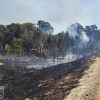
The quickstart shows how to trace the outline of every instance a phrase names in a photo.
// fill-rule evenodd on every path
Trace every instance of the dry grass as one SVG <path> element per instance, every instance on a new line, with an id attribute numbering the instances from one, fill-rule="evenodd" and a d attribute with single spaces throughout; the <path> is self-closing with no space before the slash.
<path id="1" fill-rule="evenodd" d="M 79 86 L 71 91 L 71 93 L 67 96 L 68 97 L 63 100 L 100 100 L 100 57 L 92 57 L 91 59 L 95 60 L 95 61 L 89 68 L 89 69 L 84 72 L 85 74 L 84 75 L 80 80 Z"/>
<path id="2" fill-rule="evenodd" d="M 5 56 L 4 56 L 0 54 L 0 59 L 5 59 Z"/>
<path id="3" fill-rule="evenodd" d="M 95 99 L 96 100 L 100 100 L 100 76 L 99 74 L 98 81 L 98 88 L 97 93 Z"/>

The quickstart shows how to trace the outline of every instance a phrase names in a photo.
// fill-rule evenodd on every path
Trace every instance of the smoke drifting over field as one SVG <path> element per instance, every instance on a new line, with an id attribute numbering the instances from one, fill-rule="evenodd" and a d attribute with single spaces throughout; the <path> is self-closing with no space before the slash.
<path id="1" fill-rule="evenodd" d="M 95 53 L 100 50 L 100 31 L 96 25 L 92 25 L 84 27 L 78 23 L 74 23 L 76 24 L 73 24 L 67 28 L 68 34 L 69 32 L 69 36 L 72 37 L 73 40 L 70 41 L 73 42 L 73 46 L 70 47 L 67 51 L 67 52 L 71 52 L 71 53 L 76 55 L 80 55 L 84 57 L 85 56 L 91 55 L 91 54 Z"/>
<path id="2" fill-rule="evenodd" d="M 100 32 L 96 25 L 86 26 L 86 28 L 85 28 L 81 25 L 78 23 L 74 23 L 76 24 L 73 24 L 67 28 L 68 33 L 70 37 L 69 43 L 73 41 L 73 45 L 69 44 L 71 45 L 67 48 L 65 48 L 65 46 L 63 51 L 62 49 L 64 48 L 59 49 L 61 51 L 57 51 L 57 52 L 61 52 L 56 56 L 55 55 L 54 61 L 52 58 L 42 59 L 36 59 L 30 58 L 30 60 L 26 59 L 22 61 L 17 60 L 13 61 L 12 59 L 12 61 L 8 61 L 7 65 L 8 64 L 13 62 L 17 65 L 21 65 L 22 67 L 22 65 L 28 68 L 43 68 L 48 67 L 59 64 L 64 63 L 70 62 L 74 60 L 78 59 L 82 57 L 90 55 L 98 51 L 99 49 L 100 51 Z M 73 37 L 73 40 L 70 39 Z M 10 59 L 9 56 L 8 58 Z M 66 36 L 65 34 L 64 36 Z M 57 50 L 57 47 L 56 48 Z M 64 52 L 66 53 L 63 53 Z"/>

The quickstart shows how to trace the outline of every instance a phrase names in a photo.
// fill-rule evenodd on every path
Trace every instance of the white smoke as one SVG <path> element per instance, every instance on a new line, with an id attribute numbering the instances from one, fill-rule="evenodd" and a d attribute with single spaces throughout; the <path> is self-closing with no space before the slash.
<path id="1" fill-rule="evenodd" d="M 76 31 L 77 27 L 77 23 L 73 24 L 67 28 L 68 34 L 69 32 L 70 37 L 75 37 L 77 34 L 77 29 Z"/>
<path id="2" fill-rule="evenodd" d="M 89 37 L 85 34 L 87 33 L 83 31 L 85 30 L 80 31 L 80 33 L 79 35 L 77 31 L 78 27 L 78 23 L 74 23 L 76 24 L 73 24 L 67 28 L 67 30 L 70 36 L 71 37 L 76 38 L 74 37 L 79 36 L 81 40 L 82 43 L 87 43 L 89 41 Z"/>
<path id="3" fill-rule="evenodd" d="M 81 38 L 83 42 L 88 42 L 89 40 L 89 38 L 83 30 Z"/>

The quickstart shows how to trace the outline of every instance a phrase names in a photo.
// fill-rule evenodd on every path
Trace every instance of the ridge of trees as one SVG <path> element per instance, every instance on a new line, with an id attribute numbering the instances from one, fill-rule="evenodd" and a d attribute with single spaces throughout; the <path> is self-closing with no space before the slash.
<path id="1" fill-rule="evenodd" d="M 21 24 L 17 23 L 12 23 L 8 25 L 4 26 L 5 25 L 0 25 L 0 49 L 5 53 L 15 54 L 16 53 L 22 55 L 20 54 L 26 53 L 30 53 L 30 52 L 35 55 L 37 56 L 41 55 L 50 56 L 55 55 L 54 53 L 55 51 L 57 56 L 57 53 L 61 50 L 59 49 L 63 49 L 64 52 L 64 49 L 67 49 L 61 46 L 63 43 L 64 47 L 66 45 L 67 47 L 68 43 L 65 37 L 67 36 L 65 35 L 69 35 L 63 32 L 60 33 L 55 35 L 53 33 L 54 29 L 49 22 L 47 22 L 40 20 L 39 22 L 38 20 L 37 26 L 33 23 L 27 23 L 29 22 Z"/>
<path id="2" fill-rule="evenodd" d="M 0 46 L 1 52 L 2 50 L 4 54 L 8 53 L 13 54 L 17 54 L 21 55 L 24 53 L 30 53 L 34 55 L 43 57 L 50 56 L 52 56 L 54 60 L 56 56 L 57 57 L 62 56 L 62 57 L 66 56 L 66 53 L 69 48 L 70 50 L 70 51 L 77 54 L 78 53 L 83 54 L 81 53 L 92 52 L 99 50 L 100 38 L 100 30 L 98 30 L 96 25 L 86 26 L 86 28 L 85 28 L 79 24 L 77 24 L 77 32 L 78 32 L 76 37 L 70 36 L 68 32 L 63 32 L 63 31 L 57 34 L 53 34 L 54 29 L 49 22 L 44 22 L 46 21 L 39 20 L 36 26 L 34 23 L 29 23 L 29 22 L 21 24 L 17 23 L 12 23 L 8 25 L 0 25 Z M 87 33 L 86 34 L 89 38 L 90 39 L 87 44 L 82 43 L 81 38 L 80 40 L 82 30 L 83 31 Z M 74 24 L 73 25 L 74 27 Z"/>

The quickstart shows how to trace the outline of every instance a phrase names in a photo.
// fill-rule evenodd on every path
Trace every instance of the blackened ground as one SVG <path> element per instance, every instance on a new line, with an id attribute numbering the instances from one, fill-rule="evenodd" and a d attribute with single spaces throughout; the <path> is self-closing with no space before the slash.
<path id="1" fill-rule="evenodd" d="M 40 70 L 35 70 L 32 72 L 30 72 L 22 74 L 19 73 L 19 76 L 18 74 L 12 77 L 5 77 L 0 84 L 0 85 L 4 85 L 5 83 L 5 98 L 9 98 L 9 100 L 25 100 L 25 98 L 30 98 L 34 100 L 63 100 L 70 92 L 73 88 L 77 87 L 79 80 L 83 75 L 85 70 L 87 70 L 89 67 L 94 61 L 90 59 L 92 57 L 88 57 L 86 58 L 82 58 L 76 61 L 74 61 L 70 63 L 62 64 L 47 68 L 39 69 Z"/>

